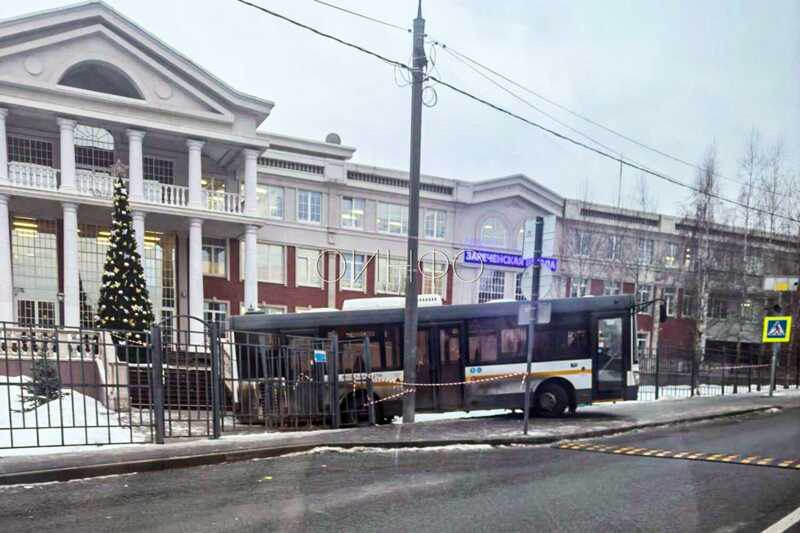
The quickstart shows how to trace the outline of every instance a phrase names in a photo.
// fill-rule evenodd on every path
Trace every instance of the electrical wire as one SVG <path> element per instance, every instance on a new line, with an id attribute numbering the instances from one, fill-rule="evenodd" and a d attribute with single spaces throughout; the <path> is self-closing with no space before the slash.
<path id="1" fill-rule="evenodd" d="M 626 166 L 702 195 L 712 198 L 756 212 L 795 223 L 800 223 L 800 220 L 785 215 L 768 212 L 762 209 L 749 206 L 739 201 L 730 199 L 714 192 L 703 190 L 683 182 L 678 179 L 640 165 L 624 158 L 587 144 L 549 128 L 514 112 L 432 75 L 427 75 L 427 78 L 465 97 L 560 139 Z M 301 28 L 373 57 L 387 64 L 409 71 L 413 71 L 412 67 L 400 62 L 386 57 L 376 52 L 334 36 L 246 0 L 234 0 L 240 3 L 251 7 Z"/>
<path id="2" fill-rule="evenodd" d="M 708 171 L 705 167 L 691 162 L 647 144 L 601 123 L 533 90 L 483 63 L 438 40 L 431 39 L 431 50 L 429 55 L 433 55 L 436 46 L 447 51 L 465 64 L 469 63 L 484 70 L 547 103 L 575 117 L 637 146 L 688 167 L 703 172 Z M 408 33 L 411 29 L 402 27 L 387 21 L 379 19 L 320 0 L 312 1 L 349 14 L 367 20 Z M 588 135 L 566 124 L 527 101 L 523 102 L 557 123 L 608 150 L 618 154 L 623 152 L 600 143 Z M 715 172 L 716 176 L 735 184 L 772 194 L 775 192 L 760 185 L 750 183 Z M 800 200 L 800 196 L 787 191 L 784 196 Z M 516 98 L 522 100 L 518 95 L 512 95 Z M 509 92 L 506 88 L 501 87 L 504 91 Z"/>

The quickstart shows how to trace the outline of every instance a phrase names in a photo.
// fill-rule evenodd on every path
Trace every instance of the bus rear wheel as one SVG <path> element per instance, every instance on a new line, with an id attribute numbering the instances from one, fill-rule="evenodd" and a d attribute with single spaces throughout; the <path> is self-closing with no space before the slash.
<path id="1" fill-rule="evenodd" d="M 557 417 L 562 415 L 569 405 L 569 394 L 562 386 L 557 383 L 545 383 L 538 388 L 534 400 L 534 412 L 537 416 L 548 417 Z"/>

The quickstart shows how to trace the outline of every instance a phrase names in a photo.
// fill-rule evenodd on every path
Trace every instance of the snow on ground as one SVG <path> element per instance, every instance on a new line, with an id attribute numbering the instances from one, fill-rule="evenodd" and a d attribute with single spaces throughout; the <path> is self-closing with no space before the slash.
<path id="1" fill-rule="evenodd" d="M 426 447 L 422 446 L 418 447 L 408 447 L 404 446 L 395 448 L 389 448 L 369 446 L 344 447 L 332 446 L 322 446 L 316 447 L 310 450 L 285 454 L 278 457 L 258 458 L 252 459 L 253 462 L 266 461 L 272 460 L 278 458 L 284 458 L 331 453 L 354 454 L 372 453 L 381 454 L 394 454 L 406 452 L 422 452 L 426 453 L 439 452 L 491 450 L 496 446 L 486 444 L 455 444 L 449 445 Z"/>
<path id="2" fill-rule="evenodd" d="M 491 410 L 457 411 L 438 413 L 415 413 L 415 422 L 423 422 L 449 420 L 473 418 L 495 416 L 508 414 L 512 412 L 510 409 L 495 409 Z M 398 424 L 402 424 L 402 418 L 396 417 L 393 423 Z"/>
<path id="3" fill-rule="evenodd" d="M 149 439 L 149 434 L 128 425 L 122 415 L 108 410 L 98 401 L 91 397 L 69 389 L 64 389 L 62 398 L 53 400 L 34 409 L 24 410 L 22 401 L 24 392 L 18 377 L 10 379 L 0 375 L 0 391 L 0 455 L 31 454 L 31 449 L 13 450 L 1 450 L 13 447 L 113 444 L 129 443 Z M 23 382 L 31 380 L 23 377 Z M 49 453 L 54 451 L 51 447 Z"/>

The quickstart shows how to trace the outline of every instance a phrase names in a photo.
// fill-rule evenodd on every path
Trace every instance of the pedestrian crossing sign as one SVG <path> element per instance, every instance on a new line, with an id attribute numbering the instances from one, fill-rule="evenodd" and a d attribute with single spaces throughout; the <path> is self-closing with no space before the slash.
<path id="1" fill-rule="evenodd" d="M 762 342 L 767 343 L 788 343 L 790 339 L 791 328 L 792 320 L 792 316 L 769 316 L 764 318 L 763 323 Z"/>

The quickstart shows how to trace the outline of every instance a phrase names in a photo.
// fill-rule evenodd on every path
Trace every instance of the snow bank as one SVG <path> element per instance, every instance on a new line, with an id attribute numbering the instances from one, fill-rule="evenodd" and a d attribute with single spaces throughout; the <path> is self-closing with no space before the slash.
<path id="1" fill-rule="evenodd" d="M 100 402 L 91 397 L 69 389 L 62 389 L 64 397 L 49 402 L 26 412 L 23 408 L 23 396 L 25 392 L 18 377 L 10 378 L 0 375 L 0 383 L 11 383 L 0 385 L 0 448 L 100 444 L 119 444 L 143 439 L 135 427 L 133 433 L 130 424 L 126 423 L 123 415 L 106 409 Z M 22 382 L 30 382 L 29 378 L 23 377 Z M 5 451 L 0 450 L 0 455 L 9 455 Z"/>

